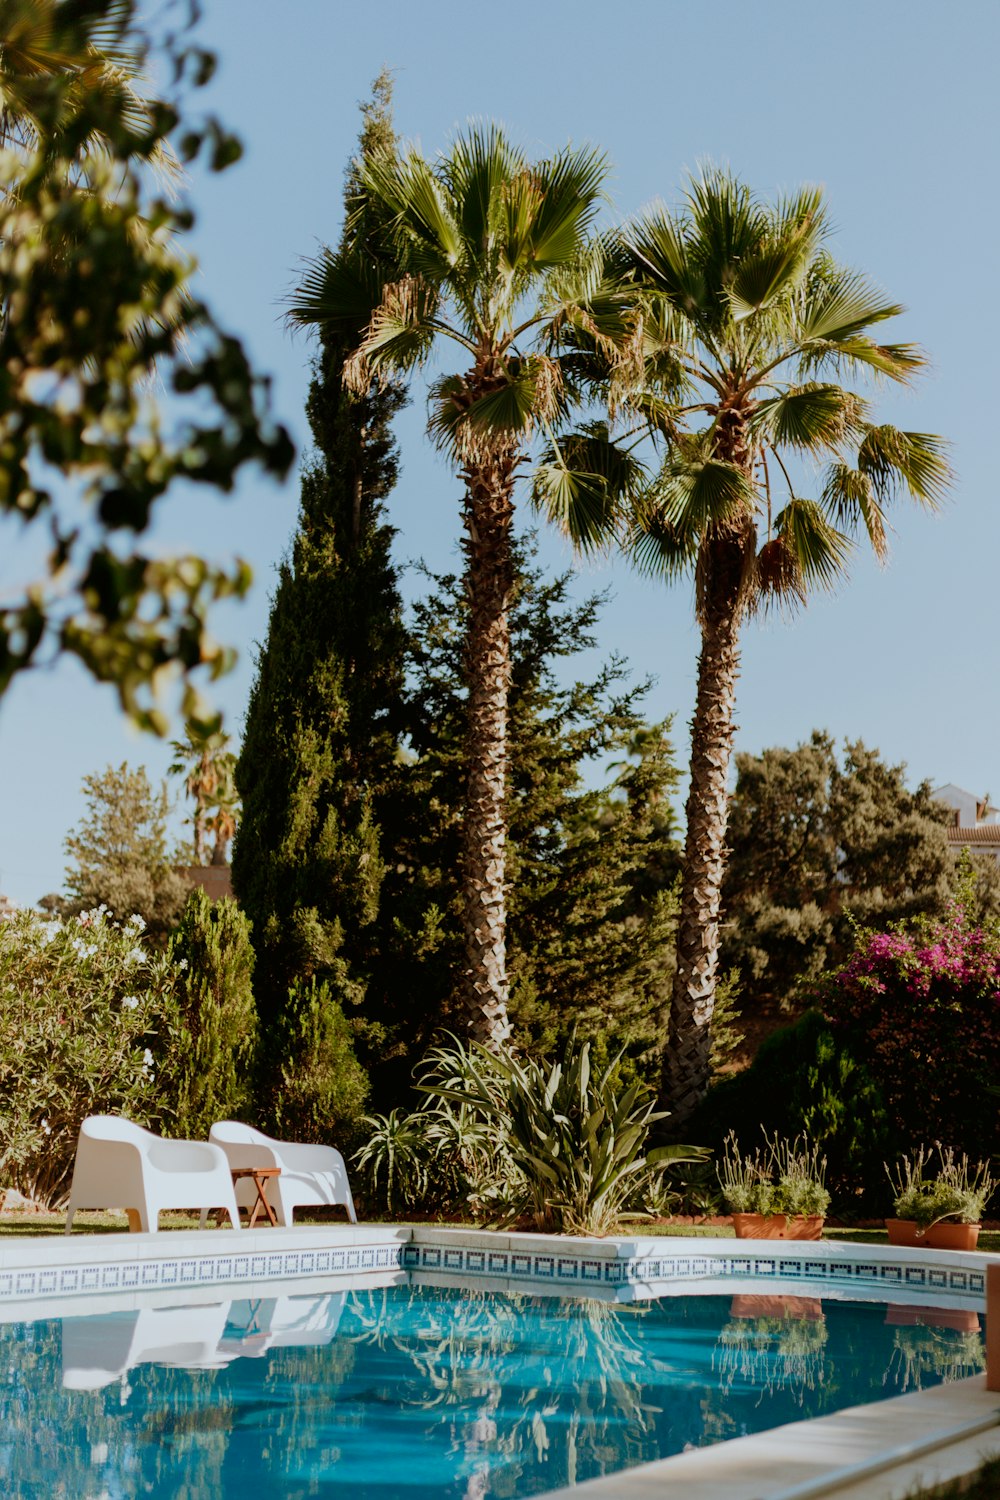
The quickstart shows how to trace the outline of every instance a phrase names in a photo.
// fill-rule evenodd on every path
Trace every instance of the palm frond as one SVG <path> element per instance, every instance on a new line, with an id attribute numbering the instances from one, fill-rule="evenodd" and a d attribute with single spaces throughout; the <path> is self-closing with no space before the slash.
<path id="1" fill-rule="evenodd" d="M 675 522 L 667 521 L 655 501 L 641 497 L 634 508 L 624 548 L 640 574 L 672 582 L 693 571 L 697 562 L 701 538 L 699 528 L 690 516 Z"/>
<path id="2" fill-rule="evenodd" d="M 642 469 L 633 457 L 611 441 L 606 425 L 597 423 L 559 437 L 533 475 L 532 501 L 536 508 L 565 533 L 581 551 L 590 552 L 605 548 L 618 533 L 627 504 L 634 498 L 642 482 Z"/>
<path id="3" fill-rule="evenodd" d="M 845 369 L 855 372 L 859 369 L 905 383 L 927 366 L 927 356 L 918 344 L 880 344 L 860 333 L 838 341 L 826 340 L 814 340 L 802 348 L 798 364 L 799 370 L 803 376 L 831 369 Z"/>
<path id="4" fill-rule="evenodd" d="M 803 344 L 816 340 L 839 344 L 876 323 L 900 314 L 904 309 L 901 304 L 890 302 L 864 275 L 824 261 L 817 269 L 797 309 L 797 340 Z"/>
<path id="5" fill-rule="evenodd" d="M 766 440 L 775 447 L 787 446 L 803 452 L 828 451 L 837 447 L 850 432 L 857 430 L 864 419 L 867 405 L 854 393 L 832 384 L 810 383 L 788 388 L 777 396 L 760 401 L 752 417 L 751 428 L 755 435 Z"/>
<path id="6" fill-rule="evenodd" d="M 771 229 L 767 239 L 757 250 L 740 258 L 726 292 L 734 315 L 738 319 L 749 316 L 789 293 L 803 282 L 814 259 L 823 228 L 822 192 L 815 188 L 804 188 L 792 199 L 782 203 L 771 217 Z"/>
<path id="7" fill-rule="evenodd" d="M 852 550 L 851 538 L 831 524 L 822 506 L 811 500 L 795 498 L 776 516 L 774 526 L 775 534 L 790 552 L 806 587 L 817 587 L 831 591 L 845 572 Z"/>
<path id="8" fill-rule="evenodd" d="M 875 493 L 869 476 L 839 460 L 828 469 L 821 498 L 822 506 L 838 527 L 856 531 L 860 525 L 866 532 L 873 550 L 879 561 L 884 561 L 887 554 L 887 526 L 884 512 Z"/>
<path id="9" fill-rule="evenodd" d="M 868 427 L 858 453 L 858 468 L 870 481 L 875 494 L 883 506 L 892 498 L 900 486 L 905 487 L 914 500 L 932 510 L 937 509 L 943 501 L 952 479 L 951 469 L 946 457 L 947 445 L 943 439 L 933 434 L 903 431 L 889 425 Z"/>
<path id="10" fill-rule="evenodd" d="M 648 491 L 647 501 L 659 510 L 662 520 L 668 524 L 686 530 L 689 523 L 701 533 L 712 527 L 724 526 L 754 511 L 756 496 L 752 483 L 737 465 L 715 458 L 687 458 L 679 452 L 672 452 Z"/>
<path id="11" fill-rule="evenodd" d="M 578 253 L 604 199 L 603 188 L 609 169 L 607 157 L 601 152 L 586 148 L 565 150 L 533 170 L 544 184 L 544 191 L 531 220 L 528 247 L 533 266 L 538 270 L 565 263 Z"/>
<path id="12" fill-rule="evenodd" d="M 634 266 L 655 291 L 666 297 L 675 308 L 689 314 L 695 313 L 702 307 L 705 297 L 705 284 L 699 268 L 690 260 L 682 225 L 675 222 L 664 207 L 660 207 L 627 225 L 622 232 L 622 240 Z"/>
<path id="13" fill-rule="evenodd" d="M 387 285 L 358 346 L 344 366 L 344 380 L 350 389 L 365 391 L 373 378 L 385 373 L 406 373 L 422 363 L 430 352 L 437 326 L 435 319 L 439 298 L 435 287 L 412 274 Z"/>
<path id="14" fill-rule="evenodd" d="M 527 169 L 525 158 L 496 123 L 483 125 L 476 123 L 458 136 L 441 163 L 441 172 L 447 184 L 470 261 L 481 262 L 497 234 L 505 184 Z"/>
<path id="15" fill-rule="evenodd" d="M 428 280 L 445 279 L 452 273 L 463 252 L 462 235 L 447 188 L 420 153 L 411 148 L 402 156 L 389 149 L 376 152 L 358 162 L 358 181 L 362 194 L 368 194 L 383 211 L 397 250 L 399 269 L 424 275 Z"/>
<path id="16" fill-rule="evenodd" d="M 325 247 L 319 255 L 307 263 L 305 274 L 288 299 L 286 317 L 292 325 L 300 327 L 322 326 L 358 341 L 382 298 L 382 287 L 372 257 L 337 254 Z"/>

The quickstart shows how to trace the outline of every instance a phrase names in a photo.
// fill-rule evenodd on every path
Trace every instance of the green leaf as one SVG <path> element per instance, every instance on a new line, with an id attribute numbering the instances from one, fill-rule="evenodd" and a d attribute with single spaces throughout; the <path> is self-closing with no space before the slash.
<path id="1" fill-rule="evenodd" d="M 810 500 L 794 499 L 775 517 L 774 530 L 790 549 L 806 584 L 831 590 L 845 572 L 852 548 L 849 538 L 832 526 L 821 506 Z"/>

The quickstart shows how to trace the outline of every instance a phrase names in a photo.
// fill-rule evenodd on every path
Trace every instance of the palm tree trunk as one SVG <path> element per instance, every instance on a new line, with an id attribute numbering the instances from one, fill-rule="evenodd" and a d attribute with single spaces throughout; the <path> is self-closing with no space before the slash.
<path id="1" fill-rule="evenodd" d="M 677 955 L 663 1073 L 663 1097 L 671 1113 L 671 1125 L 682 1125 L 705 1094 L 710 1076 L 711 1024 L 714 1006 L 718 957 L 721 890 L 727 862 L 728 776 L 735 730 L 734 715 L 736 685 L 739 673 L 739 590 L 743 549 L 737 541 L 715 543 L 716 554 L 702 612 L 702 649 L 699 657 L 696 704 L 691 724 L 692 740 L 686 835 L 677 940 Z"/>
<path id="2" fill-rule="evenodd" d="M 463 988 L 471 1036 L 494 1051 L 502 1050 L 510 1034 L 506 961 L 506 808 L 508 699 L 511 671 L 508 609 L 512 584 L 511 537 L 516 450 L 506 445 L 497 455 L 466 469 L 465 529 L 466 581 L 470 608 L 466 652 L 468 695 L 467 759 L 468 777 L 462 844 L 463 913 L 466 965 Z"/>

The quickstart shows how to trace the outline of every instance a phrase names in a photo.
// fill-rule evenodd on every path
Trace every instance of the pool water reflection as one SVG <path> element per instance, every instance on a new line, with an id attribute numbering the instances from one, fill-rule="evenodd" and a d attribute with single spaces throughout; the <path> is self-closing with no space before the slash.
<path id="1" fill-rule="evenodd" d="M 0 1491 L 13 1499 L 125 1500 L 144 1495 L 156 1500 L 241 1500 L 248 1491 L 286 1500 L 315 1496 L 359 1500 L 521 1497 L 786 1422 L 976 1373 L 985 1363 L 977 1313 L 791 1297 L 701 1296 L 615 1304 L 512 1293 L 395 1286 L 369 1291 L 329 1291 L 306 1296 L 245 1298 L 197 1307 L 159 1308 L 0 1327 Z"/>

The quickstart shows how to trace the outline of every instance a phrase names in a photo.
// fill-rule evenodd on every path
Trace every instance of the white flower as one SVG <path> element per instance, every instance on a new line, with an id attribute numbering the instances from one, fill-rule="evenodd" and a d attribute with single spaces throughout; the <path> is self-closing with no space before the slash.
<path id="1" fill-rule="evenodd" d="M 189 966 L 188 960 L 186 958 L 182 958 L 179 962 L 178 966 L 179 970 L 183 972 L 187 970 Z"/>
<path id="2" fill-rule="evenodd" d="M 135 928 L 136 932 L 142 932 L 146 927 L 146 921 L 139 913 L 133 913 L 128 920 L 128 925 Z"/>
<path id="3" fill-rule="evenodd" d="M 132 995 L 127 995 L 122 997 L 121 1004 L 123 1009 L 133 1010 L 137 1009 L 140 1003 L 139 997 Z"/>
<path id="4" fill-rule="evenodd" d="M 134 947 L 126 956 L 126 962 L 133 964 L 139 964 L 146 962 L 146 955 L 143 949 L 139 947 Z"/>
<path id="5" fill-rule="evenodd" d="M 41 1120 L 41 1128 L 46 1135 L 51 1135 L 51 1127 L 46 1117 Z"/>

